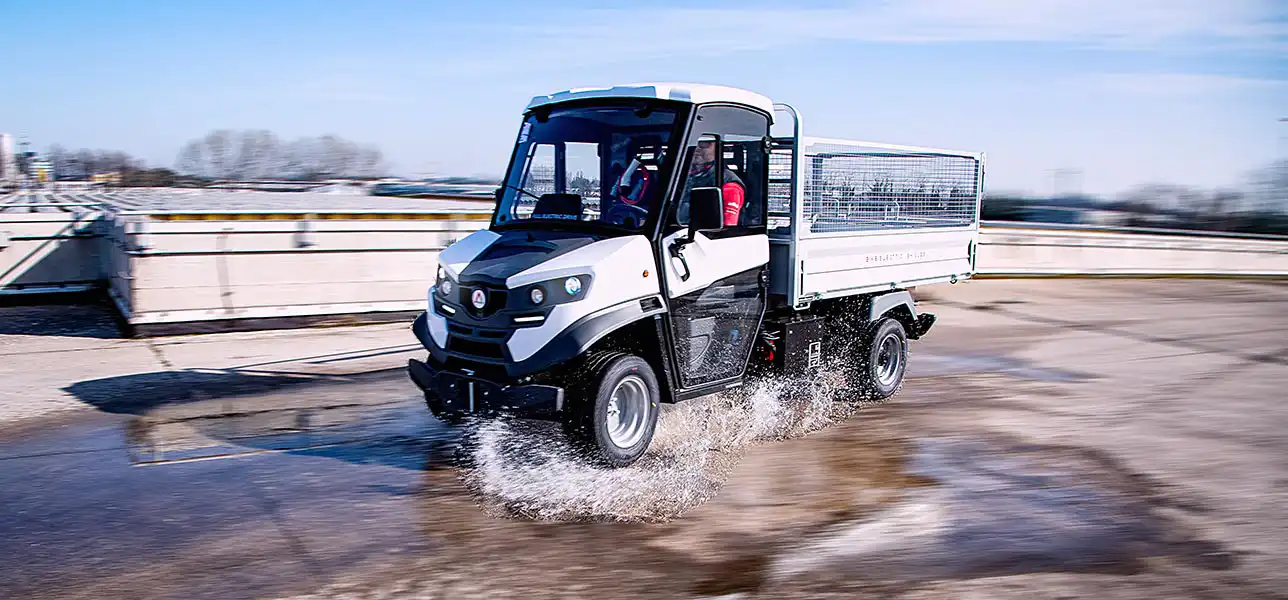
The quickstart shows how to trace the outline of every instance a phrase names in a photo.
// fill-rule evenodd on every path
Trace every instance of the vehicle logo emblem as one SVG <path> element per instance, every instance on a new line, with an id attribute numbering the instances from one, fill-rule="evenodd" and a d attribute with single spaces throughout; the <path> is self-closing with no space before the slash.
<path id="1" fill-rule="evenodd" d="M 482 309 L 486 304 L 486 293 L 481 289 L 476 289 L 472 292 L 471 299 L 473 306 L 477 309 Z"/>

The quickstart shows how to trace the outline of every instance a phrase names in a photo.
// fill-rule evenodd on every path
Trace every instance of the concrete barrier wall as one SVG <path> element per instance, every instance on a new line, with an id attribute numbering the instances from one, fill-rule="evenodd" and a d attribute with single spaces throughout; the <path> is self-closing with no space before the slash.
<path id="1" fill-rule="evenodd" d="M 1250 239 L 1175 234 L 1163 235 L 1098 231 L 1039 229 L 1018 227 L 986 227 L 981 230 L 976 271 L 982 275 L 1215 275 L 1288 276 L 1288 240 Z"/>
<path id="2" fill-rule="evenodd" d="M 104 278 L 99 241 L 100 213 L 93 211 L 59 212 L 0 213 L 0 295 L 6 295 L 69 291 L 81 291 L 92 289 Z"/>
<path id="3" fill-rule="evenodd" d="M 296 219 L 211 221 L 192 219 L 157 220 L 153 217 L 121 215 L 113 219 L 107 239 L 115 241 L 111 262 L 115 276 L 110 287 L 113 298 L 132 325 L 286 317 L 413 311 L 423 309 L 427 289 L 434 281 L 437 252 L 461 237 L 486 225 L 482 214 L 471 220 L 468 215 L 431 212 L 376 219 L 369 215 L 325 214 Z"/>

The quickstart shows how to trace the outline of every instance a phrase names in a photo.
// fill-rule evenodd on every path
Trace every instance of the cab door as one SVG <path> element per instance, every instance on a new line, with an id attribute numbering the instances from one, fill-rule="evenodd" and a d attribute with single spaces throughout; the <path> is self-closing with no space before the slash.
<path id="1" fill-rule="evenodd" d="M 671 203 L 664 226 L 660 251 L 670 307 L 669 326 L 674 347 L 673 366 L 683 390 L 717 385 L 742 377 L 765 310 L 769 245 L 766 231 L 767 155 L 768 117 L 752 110 L 730 106 L 702 106 L 698 111 L 677 172 L 681 180 L 675 202 Z M 688 235 L 688 200 L 694 187 L 715 187 L 722 190 L 725 221 L 722 230 Z"/>

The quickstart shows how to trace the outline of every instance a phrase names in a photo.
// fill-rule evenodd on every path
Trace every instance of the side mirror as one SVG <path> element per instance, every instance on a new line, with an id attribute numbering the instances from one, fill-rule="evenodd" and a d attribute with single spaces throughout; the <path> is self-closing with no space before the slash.
<path id="1" fill-rule="evenodd" d="M 503 196 L 505 189 L 504 187 L 497 187 L 494 191 L 494 200 L 497 206 L 499 206 Z"/>
<path id="2" fill-rule="evenodd" d="M 724 228 L 722 189 L 715 187 L 693 188 L 690 192 L 690 208 L 689 223 L 690 237 L 697 232 L 707 232 L 718 231 Z"/>

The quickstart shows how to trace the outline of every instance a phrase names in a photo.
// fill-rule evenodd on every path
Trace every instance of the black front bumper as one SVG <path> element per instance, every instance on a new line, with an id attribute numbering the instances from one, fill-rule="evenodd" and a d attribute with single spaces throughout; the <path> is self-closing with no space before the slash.
<path id="1" fill-rule="evenodd" d="M 430 408 L 435 414 L 445 413 L 470 414 L 494 414 L 507 413 L 524 418 L 557 420 L 563 413 L 565 396 L 563 388 L 539 384 L 505 385 L 460 373 L 436 369 L 430 365 L 415 359 L 410 359 L 408 365 L 409 378 L 424 392 Z"/>

